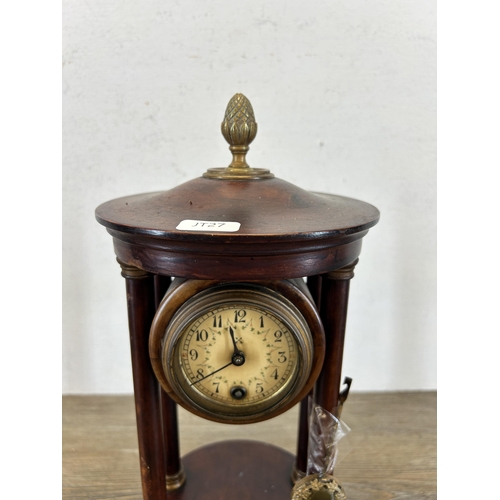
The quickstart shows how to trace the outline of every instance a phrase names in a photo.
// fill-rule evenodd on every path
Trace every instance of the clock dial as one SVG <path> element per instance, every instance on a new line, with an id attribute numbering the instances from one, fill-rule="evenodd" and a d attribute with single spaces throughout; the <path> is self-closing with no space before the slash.
<path id="1" fill-rule="evenodd" d="M 275 315 L 261 308 L 240 303 L 233 303 L 211 309 L 194 320 L 180 337 L 178 352 L 180 370 L 185 384 L 209 398 L 229 407 L 256 404 L 275 394 L 295 380 L 298 367 L 297 360 L 298 350 L 297 343 L 287 325 Z"/>
<path id="2" fill-rule="evenodd" d="M 164 299 L 153 322 L 150 343 L 150 350 L 153 367 L 163 387 L 177 403 L 196 414 L 219 422 L 244 423 L 261 421 L 284 411 L 300 400 L 310 390 L 319 367 L 313 372 L 313 359 L 319 359 L 323 352 L 315 350 L 315 345 L 322 346 L 323 331 L 318 317 L 311 304 L 292 283 L 278 285 L 292 297 L 297 298 L 315 329 L 314 335 L 300 309 L 285 296 L 270 288 L 254 283 L 211 284 L 207 281 L 180 282 Z M 184 287 L 192 289 L 194 293 L 186 298 Z"/>

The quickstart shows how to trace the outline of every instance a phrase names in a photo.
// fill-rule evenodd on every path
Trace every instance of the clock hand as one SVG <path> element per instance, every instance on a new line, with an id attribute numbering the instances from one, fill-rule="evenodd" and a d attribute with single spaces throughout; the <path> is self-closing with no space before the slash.
<path id="1" fill-rule="evenodd" d="M 234 335 L 234 331 L 232 327 L 230 325 L 229 328 L 229 332 L 233 343 L 234 349 L 234 351 L 232 357 L 232 363 L 237 366 L 241 366 L 245 361 L 244 353 L 238 349 L 235 339 Z"/>
<path id="2" fill-rule="evenodd" d="M 216 373 L 233 364 L 233 361 L 232 361 L 218 369 L 203 377 L 190 384 L 190 386 L 192 386 L 199 382 L 200 382 Z"/>
<path id="3" fill-rule="evenodd" d="M 237 366 L 241 366 L 245 361 L 244 353 L 238 349 L 234 336 L 234 332 L 233 328 L 229 325 L 229 332 L 233 343 L 234 349 L 231 361 L 227 364 L 205 376 L 201 378 L 190 384 L 192 386 L 199 382 L 200 382 L 216 373 L 233 364 Z"/>

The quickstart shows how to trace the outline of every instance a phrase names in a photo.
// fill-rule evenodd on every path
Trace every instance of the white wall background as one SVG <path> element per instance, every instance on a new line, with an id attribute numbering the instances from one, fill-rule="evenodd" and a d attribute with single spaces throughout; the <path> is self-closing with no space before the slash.
<path id="1" fill-rule="evenodd" d="M 231 157 L 219 128 L 228 100 L 237 92 L 243 92 L 252 102 L 260 129 L 247 158 L 252 166 L 270 168 L 276 176 L 309 189 L 354 197 L 376 205 L 382 213 L 380 223 L 367 234 L 351 291 L 343 372 L 354 379 L 353 390 L 412 390 L 436 388 L 436 96 L 436 50 L 435 1 L 431 0 L 405 0 L 237 1 L 84 0 L 63 1 L 63 246 L 63 393 L 132 393 L 124 282 L 114 258 L 111 236 L 93 219 L 95 206 L 115 197 L 170 188 L 202 174 L 207 168 L 227 165 Z"/>

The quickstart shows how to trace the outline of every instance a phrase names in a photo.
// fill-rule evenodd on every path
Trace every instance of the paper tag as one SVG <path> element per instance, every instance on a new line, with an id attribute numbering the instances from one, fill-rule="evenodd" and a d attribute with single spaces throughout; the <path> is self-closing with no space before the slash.
<path id="1" fill-rule="evenodd" d="M 238 231 L 241 225 L 239 222 L 206 221 L 196 220 L 182 220 L 176 228 L 177 230 L 192 231 L 219 232 L 234 232 Z"/>

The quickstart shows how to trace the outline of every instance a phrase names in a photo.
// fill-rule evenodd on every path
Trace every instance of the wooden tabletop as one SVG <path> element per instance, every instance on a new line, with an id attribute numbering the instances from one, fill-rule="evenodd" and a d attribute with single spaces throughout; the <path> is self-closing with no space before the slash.
<path id="1" fill-rule="evenodd" d="M 436 486 L 436 392 L 384 393 L 354 393 L 350 394 L 343 413 L 343 419 L 352 430 L 341 443 L 339 460 L 335 475 L 342 484 L 350 500 L 433 500 L 437 499 Z M 142 499 L 133 396 L 65 396 L 63 400 L 63 499 L 99 499 L 119 498 L 123 500 Z M 296 407 L 286 413 L 266 422 L 241 426 L 217 424 L 200 419 L 181 409 L 179 413 L 182 455 L 208 443 L 229 439 L 251 439 L 262 440 L 295 454 L 298 413 Z"/>

